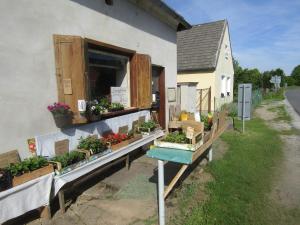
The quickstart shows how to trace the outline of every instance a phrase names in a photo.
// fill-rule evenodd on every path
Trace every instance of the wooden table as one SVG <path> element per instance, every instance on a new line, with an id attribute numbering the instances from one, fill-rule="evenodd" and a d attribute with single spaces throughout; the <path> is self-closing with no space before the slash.
<path id="1" fill-rule="evenodd" d="M 165 225 L 165 215 L 164 200 L 168 195 L 171 191 L 177 182 L 187 169 L 191 165 L 204 153 L 208 150 L 208 157 L 210 162 L 212 159 L 212 145 L 215 140 L 227 129 L 229 123 L 225 122 L 220 124 L 219 123 L 212 127 L 210 138 L 200 147 L 194 152 L 176 149 L 155 147 L 147 152 L 147 156 L 158 160 L 158 186 L 159 208 L 159 225 Z M 182 164 L 181 168 L 166 188 L 164 188 L 164 161 L 169 161 L 177 163 Z"/>
<path id="2" fill-rule="evenodd" d="M 114 151 L 88 163 L 69 172 L 65 174 L 59 176 L 55 176 L 53 184 L 54 188 L 54 195 L 58 194 L 61 212 L 65 213 L 65 201 L 64 194 L 68 184 L 71 184 L 79 179 L 84 179 L 87 175 L 92 173 L 93 171 L 97 172 L 97 173 L 114 165 L 121 161 L 126 160 L 127 167 L 129 168 L 129 153 L 147 144 L 164 135 L 164 131 L 158 130 L 149 135 L 145 135 L 142 139 L 136 141 L 116 151 Z"/>

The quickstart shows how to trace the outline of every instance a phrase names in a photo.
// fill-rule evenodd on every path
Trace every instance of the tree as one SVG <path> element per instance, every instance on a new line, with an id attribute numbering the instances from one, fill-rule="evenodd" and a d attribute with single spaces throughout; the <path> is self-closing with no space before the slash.
<path id="1" fill-rule="evenodd" d="M 293 70 L 291 74 L 291 76 L 294 80 L 296 85 L 300 85 L 300 65 L 299 65 L 297 66 L 293 69 Z"/>

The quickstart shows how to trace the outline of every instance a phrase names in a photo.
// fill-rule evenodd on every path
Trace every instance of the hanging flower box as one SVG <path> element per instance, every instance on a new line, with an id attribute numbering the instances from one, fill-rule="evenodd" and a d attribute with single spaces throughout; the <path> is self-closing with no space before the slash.
<path id="1" fill-rule="evenodd" d="M 72 123 L 73 116 L 71 110 L 70 112 L 70 107 L 66 104 L 58 102 L 56 104 L 56 102 L 53 104 L 48 106 L 47 109 L 52 113 L 55 123 L 58 128 L 61 128 L 66 127 L 71 125 Z"/>

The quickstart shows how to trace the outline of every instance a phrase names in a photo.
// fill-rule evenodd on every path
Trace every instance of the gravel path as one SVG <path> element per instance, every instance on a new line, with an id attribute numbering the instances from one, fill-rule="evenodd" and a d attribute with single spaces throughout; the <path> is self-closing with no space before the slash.
<path id="1" fill-rule="evenodd" d="M 275 129 L 281 132 L 286 131 L 294 131 L 289 135 L 281 135 L 281 138 L 284 144 L 283 159 L 281 165 L 278 165 L 278 176 L 276 177 L 272 192 L 270 197 L 281 205 L 287 208 L 291 209 L 300 208 L 300 138 L 299 131 L 294 129 L 300 129 L 300 118 L 293 108 L 286 99 L 285 101 L 277 101 L 270 104 L 265 104 L 261 107 L 256 110 L 257 115 L 266 121 L 266 123 Z M 268 110 L 268 109 L 276 107 L 276 106 L 285 105 L 287 112 L 291 115 L 292 119 L 291 125 L 289 122 L 276 120 L 276 112 Z"/>

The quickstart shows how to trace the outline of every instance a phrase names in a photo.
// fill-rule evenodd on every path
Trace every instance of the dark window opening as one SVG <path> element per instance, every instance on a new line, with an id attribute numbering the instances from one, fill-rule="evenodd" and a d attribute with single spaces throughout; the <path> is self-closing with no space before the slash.
<path id="1" fill-rule="evenodd" d="M 128 59 L 127 57 L 121 56 L 116 55 L 91 49 L 88 49 L 88 59 L 89 73 L 88 75 L 90 100 L 97 99 L 104 97 L 110 98 L 110 87 L 124 87 L 128 88 L 128 73 L 127 69 Z"/>

